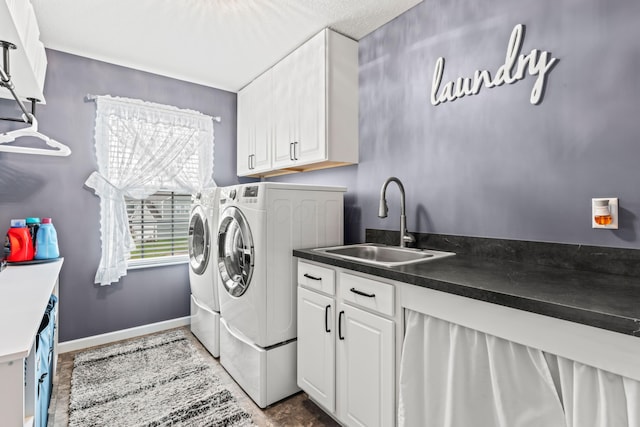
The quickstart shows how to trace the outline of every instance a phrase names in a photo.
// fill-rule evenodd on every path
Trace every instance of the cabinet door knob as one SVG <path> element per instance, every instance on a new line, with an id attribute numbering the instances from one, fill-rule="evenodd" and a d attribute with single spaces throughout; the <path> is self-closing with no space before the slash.
<path id="1" fill-rule="evenodd" d="M 374 298 L 375 296 L 375 294 L 371 293 L 367 293 L 359 290 L 355 288 L 351 288 L 350 291 L 356 294 L 370 298 Z"/>
<path id="2" fill-rule="evenodd" d="M 290 142 L 290 160 L 295 160 L 294 156 L 295 156 L 294 152 L 295 150 L 293 141 L 291 144 Z"/>
<path id="3" fill-rule="evenodd" d="M 329 311 L 329 307 L 330 309 L 331 305 L 327 305 L 325 308 L 325 332 L 330 333 L 331 331 L 329 328 L 328 317 Z"/>
<path id="4" fill-rule="evenodd" d="M 342 318 L 344 314 L 344 311 L 340 311 L 338 321 L 338 336 L 340 340 L 344 340 L 344 336 L 342 334 Z"/>
<path id="5" fill-rule="evenodd" d="M 323 279 L 320 277 L 313 276 L 307 273 L 306 272 L 303 276 L 306 278 L 317 281 L 321 281 Z"/>

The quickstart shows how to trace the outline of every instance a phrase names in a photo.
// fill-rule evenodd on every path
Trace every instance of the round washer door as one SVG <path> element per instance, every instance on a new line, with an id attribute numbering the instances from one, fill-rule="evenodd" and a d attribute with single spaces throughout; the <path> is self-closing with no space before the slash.
<path id="1" fill-rule="evenodd" d="M 202 206 L 195 206 L 192 211 L 188 232 L 189 238 L 189 261 L 191 270 L 200 276 L 206 270 L 210 256 L 210 241 L 211 235 L 207 217 L 205 211 Z"/>
<path id="2" fill-rule="evenodd" d="M 249 226 L 246 219 L 240 210 L 235 207 L 229 207 L 222 212 L 218 234 L 218 267 L 222 283 L 227 292 L 234 297 L 239 297 L 243 295 L 250 285 L 254 267 L 254 251 L 253 240 Z"/>

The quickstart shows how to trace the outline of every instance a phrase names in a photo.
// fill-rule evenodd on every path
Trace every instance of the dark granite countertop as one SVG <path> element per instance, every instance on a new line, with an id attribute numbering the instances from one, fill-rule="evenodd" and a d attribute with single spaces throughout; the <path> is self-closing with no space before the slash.
<path id="1" fill-rule="evenodd" d="M 482 257 L 463 253 L 459 253 L 454 256 L 416 264 L 387 268 L 361 262 L 347 260 L 328 254 L 310 249 L 293 250 L 293 256 L 372 275 L 501 305 L 635 336 L 640 336 L 640 277 L 589 271 Z"/>

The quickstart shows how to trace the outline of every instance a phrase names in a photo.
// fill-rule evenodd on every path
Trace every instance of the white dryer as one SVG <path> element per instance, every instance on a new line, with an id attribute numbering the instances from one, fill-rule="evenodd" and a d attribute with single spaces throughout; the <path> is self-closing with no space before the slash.
<path id="1" fill-rule="evenodd" d="M 191 331 L 201 342 L 214 357 L 219 357 L 219 335 L 220 311 L 217 282 L 218 272 L 216 262 L 216 235 L 218 219 L 219 196 L 220 188 L 211 188 L 203 191 L 195 196 L 191 210 L 189 228 L 189 275 L 191 291 L 190 311 L 191 317 Z"/>
<path id="2" fill-rule="evenodd" d="M 339 245 L 343 243 L 343 195 L 346 188 L 260 182 L 221 189 L 217 263 L 220 276 L 218 283 L 221 307 L 220 339 L 221 343 L 220 362 L 258 405 L 263 408 L 298 391 L 296 380 L 297 293 L 296 264 L 292 254 L 293 249 Z"/>

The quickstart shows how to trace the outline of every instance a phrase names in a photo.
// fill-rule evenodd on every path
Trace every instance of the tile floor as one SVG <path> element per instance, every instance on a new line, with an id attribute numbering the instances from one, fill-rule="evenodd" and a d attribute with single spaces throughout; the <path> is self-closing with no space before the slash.
<path id="1" fill-rule="evenodd" d="M 263 410 L 256 405 L 233 380 L 224 369 L 217 359 L 213 358 L 195 337 L 189 333 L 193 343 L 201 354 L 210 364 L 223 383 L 227 384 L 229 388 L 243 408 L 252 415 L 252 419 L 257 426 L 306 426 L 310 427 L 329 426 L 338 426 L 338 424 L 309 399 L 306 394 L 302 392 L 274 404 Z M 71 375 L 74 357 L 77 352 L 59 354 L 56 380 L 55 378 L 49 412 L 48 427 L 66 427 L 68 423 L 68 409 L 71 384 Z M 188 327 L 183 328 L 188 331 Z"/>

